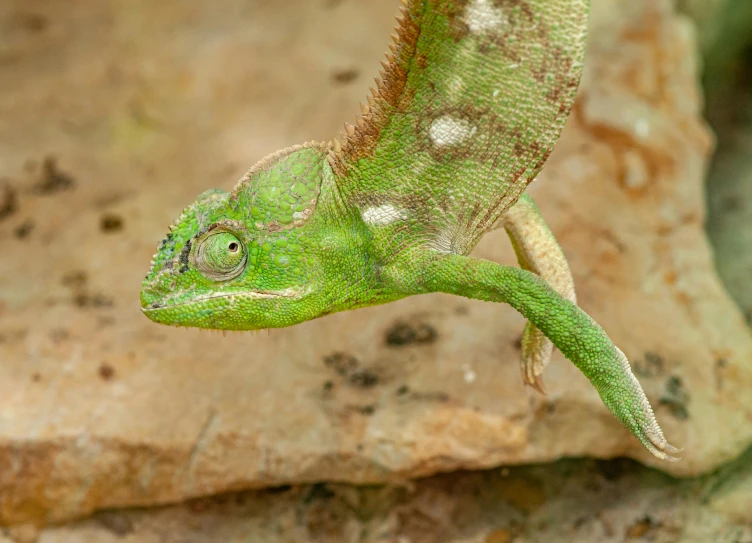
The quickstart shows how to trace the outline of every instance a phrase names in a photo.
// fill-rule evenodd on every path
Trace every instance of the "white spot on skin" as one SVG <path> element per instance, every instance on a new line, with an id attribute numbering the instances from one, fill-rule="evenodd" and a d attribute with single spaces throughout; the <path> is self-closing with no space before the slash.
<path id="1" fill-rule="evenodd" d="M 440 147 L 459 144 L 476 133 L 477 127 L 472 127 L 469 122 L 463 119 L 457 119 L 446 115 L 434 120 L 429 130 L 429 137 L 436 146 Z"/>
<path id="2" fill-rule="evenodd" d="M 493 6 L 491 0 L 475 0 L 467 6 L 464 16 L 464 21 L 468 26 L 471 33 L 478 34 L 483 33 L 501 26 L 504 20 L 501 10 Z"/>
<path id="3" fill-rule="evenodd" d="M 398 221 L 407 219 L 407 215 L 405 211 L 397 208 L 390 204 L 386 204 L 367 208 L 361 212 L 361 217 L 365 223 L 374 226 L 381 226 L 391 224 Z"/>
<path id="4" fill-rule="evenodd" d="M 453 76 L 449 81 L 447 85 L 448 96 L 450 100 L 459 100 L 464 94 L 466 90 L 466 86 L 464 80 L 459 76 Z"/>

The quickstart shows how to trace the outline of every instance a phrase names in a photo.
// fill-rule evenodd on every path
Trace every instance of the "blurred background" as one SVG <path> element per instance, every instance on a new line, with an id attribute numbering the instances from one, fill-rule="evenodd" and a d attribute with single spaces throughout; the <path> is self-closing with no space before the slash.
<path id="1" fill-rule="evenodd" d="M 519 343 L 524 321 L 511 308 L 440 295 L 423 296 L 260 334 L 217 334 L 156 326 L 139 313 L 138 290 L 152 254 L 173 219 L 205 189 L 230 189 L 249 166 L 270 152 L 302 141 L 331 139 L 356 115 L 382 59 L 400 2 L 353 0 L 75 0 L 2 0 L 0 12 L 0 543 L 276 542 L 461 543 L 561 542 L 752 542 L 752 97 L 752 3 L 748 0 L 594 0 L 586 70 L 577 104 L 558 146 L 531 191 L 571 262 L 581 304 L 627 354 L 671 442 L 686 449 L 681 463 L 657 462 L 614 420 L 584 377 L 557 352 L 546 377 L 548 396 L 527 390 L 518 375 Z M 503 231 L 487 235 L 474 254 L 508 264 L 516 263 Z"/>

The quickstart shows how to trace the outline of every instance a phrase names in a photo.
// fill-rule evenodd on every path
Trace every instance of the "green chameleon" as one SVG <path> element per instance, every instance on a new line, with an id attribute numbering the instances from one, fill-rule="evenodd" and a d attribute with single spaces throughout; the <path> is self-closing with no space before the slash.
<path id="1" fill-rule="evenodd" d="M 232 191 L 208 190 L 186 209 L 161 243 L 141 290 L 141 305 L 148 318 L 162 324 L 226 330 L 250 330 L 289 326 L 336 312 L 387 303 L 413 295 L 438 292 L 509 304 L 529 320 L 522 337 L 522 380 L 542 392 L 542 375 L 555 346 L 585 374 L 613 414 L 658 458 L 672 460 L 679 450 L 668 444 L 627 359 L 597 323 L 577 306 L 570 269 L 557 243 L 525 190 L 545 163 L 572 108 L 582 72 L 589 11 L 589 0 L 406 0 L 381 75 L 355 125 L 346 124 L 340 143 L 306 143 L 276 152 L 254 165 Z M 510 267 L 467 256 L 487 231 L 505 227 L 522 268 Z"/>

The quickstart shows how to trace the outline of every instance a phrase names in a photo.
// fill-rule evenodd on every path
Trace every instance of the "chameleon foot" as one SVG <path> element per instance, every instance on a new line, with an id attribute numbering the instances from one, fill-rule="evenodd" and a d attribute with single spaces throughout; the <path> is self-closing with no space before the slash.
<path id="1" fill-rule="evenodd" d="M 648 450 L 652 454 L 659 459 L 672 462 L 676 462 L 682 459 L 674 455 L 679 453 L 684 449 L 676 448 L 668 443 L 660 430 L 656 424 L 657 432 L 655 434 L 655 429 L 651 428 L 645 432 L 639 430 L 635 433 L 638 438 Z"/>
<path id="2" fill-rule="evenodd" d="M 637 380 L 631 372 L 629 362 L 626 356 L 619 348 L 614 346 L 617 364 L 623 369 L 626 379 L 614 384 L 606 390 L 598 390 L 604 402 L 633 434 L 638 438 L 651 454 L 662 460 L 674 462 L 681 459 L 673 455 L 679 453 L 683 450 L 670 445 L 665 438 L 647 398 Z"/>
<path id="3" fill-rule="evenodd" d="M 683 450 L 675 447 L 668 443 L 663 434 L 663 433 L 654 417 L 652 410 L 647 403 L 647 410 L 645 414 L 649 422 L 647 424 L 637 425 L 637 430 L 635 434 L 652 455 L 660 459 L 673 462 L 679 461 L 681 458 L 672 455 L 678 454 Z"/>
<path id="4" fill-rule="evenodd" d="M 521 361 L 521 371 L 523 382 L 532 388 L 545 395 L 546 391 L 543 383 L 542 374 L 550 361 L 553 350 L 553 343 L 539 330 L 532 323 L 528 322 L 524 330 L 521 345 L 522 352 Z"/>

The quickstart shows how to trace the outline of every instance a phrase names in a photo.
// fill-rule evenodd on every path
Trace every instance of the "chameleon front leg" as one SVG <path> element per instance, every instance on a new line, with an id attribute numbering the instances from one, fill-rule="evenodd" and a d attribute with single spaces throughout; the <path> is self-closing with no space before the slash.
<path id="1" fill-rule="evenodd" d="M 602 328 L 577 305 L 563 297 L 536 274 L 516 267 L 504 266 L 489 261 L 452 254 L 440 254 L 430 250 L 421 250 L 402 255 L 387 273 L 395 282 L 396 287 L 410 294 L 443 292 L 480 300 L 508 303 L 540 329 L 589 380 L 597 390 L 603 402 L 631 433 L 636 436 L 651 453 L 661 459 L 674 461 L 679 459 L 669 455 L 681 451 L 667 442 L 656 420 L 652 409 L 623 352 L 616 347 Z"/>
<path id="2" fill-rule="evenodd" d="M 528 194 L 524 193 L 515 205 L 506 211 L 495 226 L 504 228 L 510 239 L 520 265 L 523 269 L 533 272 L 542 278 L 557 292 L 572 303 L 576 303 L 574 282 L 569 265 L 561 248 L 539 212 L 533 200 Z M 532 322 L 528 321 L 525 327 L 522 338 L 521 374 L 524 382 L 528 385 L 545 394 L 542 375 L 552 356 L 554 345 Z"/>

